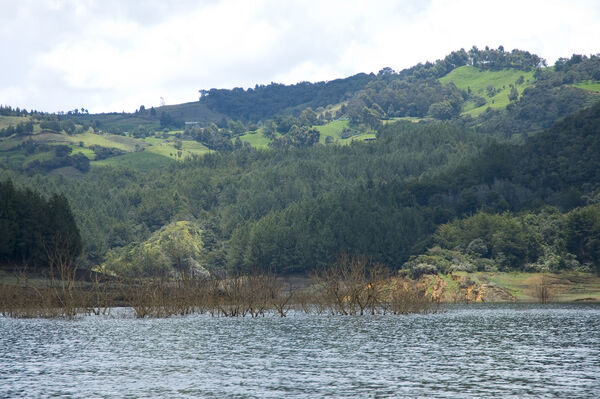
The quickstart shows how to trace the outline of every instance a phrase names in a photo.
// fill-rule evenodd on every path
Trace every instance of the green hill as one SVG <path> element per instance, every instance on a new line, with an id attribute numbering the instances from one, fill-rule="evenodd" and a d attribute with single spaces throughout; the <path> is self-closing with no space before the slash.
<path id="1" fill-rule="evenodd" d="M 34 187 L 46 196 L 60 191 L 68 198 L 85 245 L 85 266 L 103 264 L 109 255 L 120 264 L 158 231 L 169 231 L 177 223 L 190 222 L 202 230 L 203 258 L 211 270 L 223 271 L 262 269 L 303 273 L 331 263 L 340 252 L 362 253 L 379 262 L 417 274 L 426 271 L 428 262 L 408 263 L 414 255 L 446 265 L 446 257 L 455 257 L 484 270 L 487 266 L 510 270 L 547 267 L 555 269 L 594 268 L 598 265 L 596 230 L 597 205 L 600 195 L 597 127 L 600 123 L 597 86 L 600 76 L 600 57 L 571 57 L 548 69 L 539 58 L 524 51 L 472 50 L 454 52 L 443 59 L 397 72 L 387 68 L 375 74 L 315 84 L 272 85 L 246 90 L 239 89 L 207 91 L 200 102 L 150 109 L 141 108 L 134 113 L 92 114 L 83 113 L 47 114 L 0 107 L 0 181 L 9 178 L 22 187 Z M 458 230 L 464 237 L 459 243 L 435 238 L 441 228 Z M 554 224 L 545 226 L 545 215 Z M 478 230 L 478 237 L 467 234 Z"/>
<path id="2" fill-rule="evenodd" d="M 592 104 L 600 98 L 598 86 L 600 65 L 599 57 L 574 56 L 570 59 L 563 59 L 553 68 L 545 67 L 540 58 L 522 50 L 505 51 L 501 48 L 480 50 L 474 48 L 468 51 L 461 49 L 434 63 L 420 64 L 398 72 L 385 67 L 377 74 L 361 74 L 328 82 L 300 83 L 293 85 L 272 84 L 245 90 L 240 88 L 201 90 L 202 96 L 200 101 L 148 109 L 142 106 L 134 113 L 89 114 L 85 112 L 73 111 L 63 115 L 31 114 L 6 108 L 0 109 L 0 157 L 7 168 L 17 168 L 39 161 L 43 169 L 52 170 L 72 161 L 52 162 L 50 145 L 69 145 L 73 155 L 80 153 L 97 165 L 120 164 L 117 160 L 102 161 L 126 153 L 144 151 L 173 160 L 181 160 L 212 151 L 231 151 L 244 145 L 267 149 L 274 138 L 282 138 L 276 145 L 293 145 L 298 141 L 285 138 L 294 125 L 303 128 L 315 128 L 320 134 L 318 144 L 347 144 L 355 140 L 372 139 L 378 128 L 393 121 L 408 120 L 420 123 L 434 123 L 440 120 L 453 120 L 480 132 L 500 137 L 521 136 L 550 127 L 557 120 Z M 29 140 L 43 146 L 27 153 L 21 145 Z M 22 133 L 27 124 L 33 124 L 32 132 Z M 132 158 L 147 160 L 151 157 L 138 156 Z"/>

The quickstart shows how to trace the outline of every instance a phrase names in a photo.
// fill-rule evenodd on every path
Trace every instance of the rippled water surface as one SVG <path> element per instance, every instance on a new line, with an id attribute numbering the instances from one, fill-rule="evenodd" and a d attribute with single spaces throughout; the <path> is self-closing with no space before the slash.
<path id="1" fill-rule="evenodd" d="M 600 305 L 559 305 L 539 306 L 515 304 L 455 306 L 437 314 L 402 316 L 328 317 L 295 313 L 284 319 L 272 316 L 257 319 L 241 318 L 213 318 L 203 315 L 165 319 L 137 320 L 116 310 L 110 317 L 91 316 L 73 320 L 14 320 L 0 317 L 0 397 L 148 398 L 153 397 L 255 397 L 259 398 L 370 397 L 376 398 L 393 397 L 515 397 L 600 398 Z"/>

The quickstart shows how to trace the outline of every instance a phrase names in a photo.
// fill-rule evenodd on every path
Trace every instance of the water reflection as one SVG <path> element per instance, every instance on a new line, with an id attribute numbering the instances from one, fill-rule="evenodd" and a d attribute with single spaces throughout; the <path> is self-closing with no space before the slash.
<path id="1" fill-rule="evenodd" d="M 91 316 L 72 321 L 56 320 L 20 320 L 0 318 L 0 397 L 127 397 L 255 397 L 259 398 L 368 397 L 429 397 L 452 398 L 477 397 L 559 397 L 580 398 L 600 397 L 600 305 L 471 305 L 448 307 L 445 312 L 425 315 L 341 317 L 311 316 L 295 313 L 286 318 L 214 318 L 198 315 L 180 318 L 139 320 L 115 310 L 109 317 Z"/>

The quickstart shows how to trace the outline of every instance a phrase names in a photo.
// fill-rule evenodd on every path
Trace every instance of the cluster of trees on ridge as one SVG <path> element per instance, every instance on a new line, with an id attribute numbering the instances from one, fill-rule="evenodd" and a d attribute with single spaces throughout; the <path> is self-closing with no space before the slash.
<path id="1" fill-rule="evenodd" d="M 10 106 L 0 105 L 0 116 L 22 116 L 27 115 L 30 113 L 25 109 L 20 109 L 19 107 L 13 108 Z M 32 111 L 33 114 L 36 111 Z"/>
<path id="2" fill-rule="evenodd" d="M 374 76 L 361 73 L 348 78 L 316 83 L 303 82 L 293 85 L 287 85 L 272 83 L 268 85 L 261 85 L 245 90 L 241 88 L 236 88 L 232 90 L 218 89 L 202 90 L 202 96 L 199 102 L 204 102 L 208 107 L 226 115 L 245 121 L 256 121 L 272 117 L 283 111 L 300 106 L 304 109 L 308 106 L 315 108 L 338 103 L 347 99 L 366 85 L 369 81 L 373 80 Z"/>

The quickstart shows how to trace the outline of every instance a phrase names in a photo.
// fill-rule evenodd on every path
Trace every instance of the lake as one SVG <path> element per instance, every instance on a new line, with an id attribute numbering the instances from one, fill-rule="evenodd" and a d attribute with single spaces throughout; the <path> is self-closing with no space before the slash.
<path id="1" fill-rule="evenodd" d="M 201 397 L 266 398 L 353 398 L 423 397 L 456 398 L 513 397 L 600 398 L 600 304 L 536 305 L 516 304 L 478 305 L 449 305 L 438 313 L 421 315 L 333 316 L 292 313 L 286 318 L 267 316 L 263 318 L 223 318 L 198 315 L 165 319 L 135 319 L 127 309 L 114 309 L 110 316 L 83 316 L 75 320 L 13 319 L 0 317 L 0 397 L 15 398 L 69 397 L 74 398 L 178 398 Z"/>

